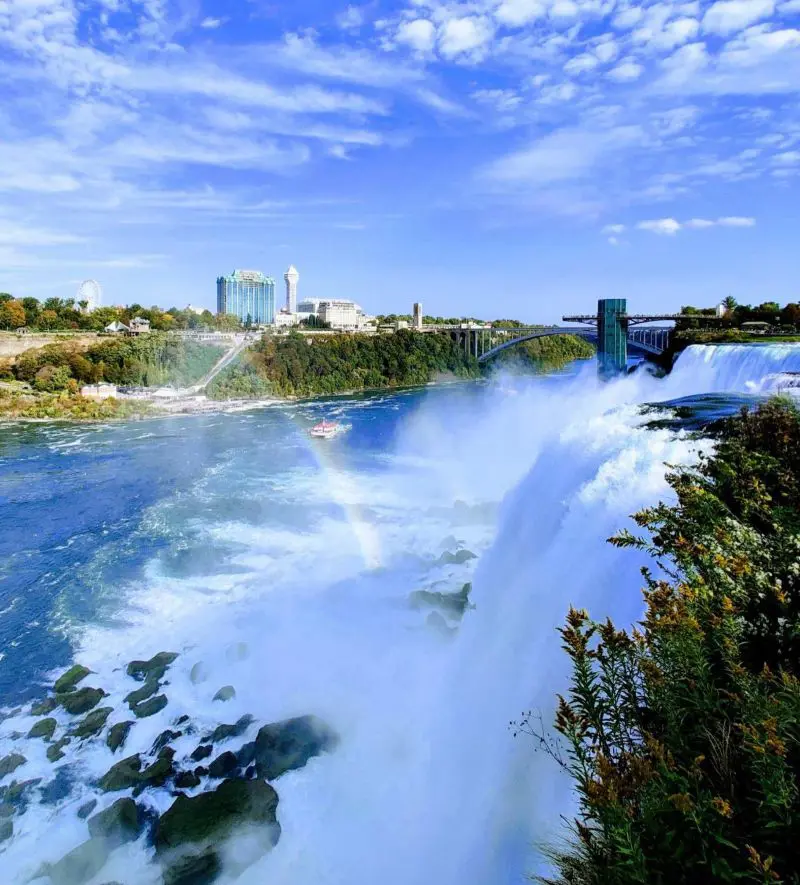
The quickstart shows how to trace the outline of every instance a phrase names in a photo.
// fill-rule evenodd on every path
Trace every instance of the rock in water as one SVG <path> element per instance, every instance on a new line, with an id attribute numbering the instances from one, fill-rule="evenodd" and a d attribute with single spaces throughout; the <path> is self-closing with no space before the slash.
<path id="1" fill-rule="evenodd" d="M 162 694 L 134 706 L 131 709 L 134 714 L 137 718 L 146 718 L 156 714 L 167 706 L 168 701 L 166 696 Z"/>
<path id="2" fill-rule="evenodd" d="M 139 792 L 146 787 L 163 785 L 173 773 L 172 759 L 174 754 L 170 748 L 165 748 L 159 755 L 158 759 L 148 767 L 142 770 L 142 761 L 138 754 L 126 758 L 115 764 L 99 781 L 100 788 L 106 792 L 114 792 L 132 788 Z"/>
<path id="3" fill-rule="evenodd" d="M 190 679 L 193 684 L 199 684 L 206 681 L 208 678 L 208 672 L 203 662 L 198 662 L 193 665 L 190 674 Z"/>
<path id="4" fill-rule="evenodd" d="M 75 689 L 76 685 L 92 672 L 82 665 L 76 664 L 63 674 L 54 684 L 54 690 L 57 694 L 70 692 Z"/>
<path id="5" fill-rule="evenodd" d="M 223 687 L 217 692 L 213 698 L 213 701 L 219 701 L 226 702 L 235 698 L 236 696 L 235 687 L 228 685 Z"/>
<path id="6" fill-rule="evenodd" d="M 37 877 L 45 875 L 49 876 L 52 885 L 82 885 L 87 882 L 100 872 L 108 857 L 110 849 L 105 840 L 92 838 L 71 851 L 55 864 L 44 864 Z"/>
<path id="7" fill-rule="evenodd" d="M 11 820 L 0 821 L 0 844 L 1 844 L 11 838 L 13 834 L 13 824 Z"/>
<path id="8" fill-rule="evenodd" d="M 108 718 L 113 711 L 112 707 L 104 707 L 93 711 L 86 716 L 83 720 L 74 727 L 70 733 L 73 737 L 84 738 L 96 735 L 103 729 Z"/>
<path id="9" fill-rule="evenodd" d="M 47 716 L 58 707 L 58 703 L 55 698 L 49 697 L 33 705 L 30 712 L 32 716 Z"/>
<path id="10" fill-rule="evenodd" d="M 77 814 L 78 818 L 82 820 L 87 819 L 98 804 L 96 799 L 91 799 L 79 807 Z"/>
<path id="11" fill-rule="evenodd" d="M 87 712 L 93 708 L 107 695 L 102 689 L 90 688 L 84 688 L 63 695 L 59 695 L 58 700 L 67 712 L 72 715 L 80 715 Z"/>
<path id="12" fill-rule="evenodd" d="M 53 718 L 46 718 L 34 724 L 27 736 L 29 738 L 42 738 L 48 742 L 51 740 L 57 726 L 57 721 Z"/>
<path id="13" fill-rule="evenodd" d="M 223 753 L 212 762 L 209 766 L 209 777 L 216 779 L 221 779 L 227 777 L 236 770 L 238 763 L 237 756 L 233 753 L 228 751 Z"/>
<path id="14" fill-rule="evenodd" d="M 219 844 L 240 828 L 250 825 L 260 837 L 261 848 L 265 853 L 279 841 L 280 829 L 276 816 L 278 797 L 273 788 L 264 782 L 233 779 L 223 782 L 215 791 L 202 793 L 194 797 L 179 796 L 157 822 L 154 838 L 156 853 L 164 869 L 164 880 L 171 885 L 195 885 L 202 882 L 212 882 L 222 867 L 218 852 Z"/>
<path id="15" fill-rule="evenodd" d="M 179 731 L 173 731 L 168 729 L 163 732 L 157 737 L 152 746 L 150 752 L 152 754 L 158 753 L 166 747 L 173 741 L 176 740 L 182 736 L 183 732 Z"/>
<path id="16" fill-rule="evenodd" d="M 254 759 L 259 777 L 273 780 L 288 771 L 302 768 L 310 758 L 334 750 L 340 738 L 326 723 L 314 716 L 303 716 L 263 726 L 256 737 Z M 248 745 L 241 749 L 245 751 Z"/>
<path id="17" fill-rule="evenodd" d="M 198 762 L 207 758 L 212 754 L 214 749 L 212 745 L 200 745 L 195 749 L 191 755 L 191 760 Z"/>
<path id="18" fill-rule="evenodd" d="M 106 740 L 107 745 L 113 753 L 123 745 L 127 739 L 128 734 L 134 723 L 130 720 L 115 724 L 111 727 L 108 733 Z"/>
<path id="19" fill-rule="evenodd" d="M 200 785 L 201 779 L 195 772 L 189 771 L 179 773 L 175 778 L 174 783 L 175 787 L 179 789 L 192 789 Z"/>
<path id="20" fill-rule="evenodd" d="M 16 753 L 12 753 L 4 757 L 0 758 L 0 780 L 9 774 L 13 773 L 16 769 L 27 762 L 26 758 L 20 754 Z"/>
<path id="21" fill-rule="evenodd" d="M 439 562 L 443 564 L 463 564 L 473 559 L 477 558 L 474 553 L 466 549 L 462 549 L 454 553 L 447 551 L 440 556 Z"/>
<path id="22" fill-rule="evenodd" d="M 158 681 L 164 676 L 168 668 L 178 657 L 178 653 L 160 652 L 148 661 L 133 661 L 128 664 L 127 671 L 128 675 L 140 681 L 151 680 Z"/>
<path id="23" fill-rule="evenodd" d="M 111 806 L 95 815 L 88 820 L 88 828 L 92 837 L 105 839 L 114 847 L 137 839 L 144 829 L 144 817 L 136 803 L 131 798 L 122 798 L 115 801 Z"/>
<path id="24" fill-rule="evenodd" d="M 209 741 L 213 743 L 217 743 L 232 738 L 241 737 L 254 721 L 253 717 L 248 714 L 241 717 L 236 723 L 231 725 L 223 724 L 218 726 L 212 734 L 203 738 L 204 742 Z"/>
<path id="25" fill-rule="evenodd" d="M 213 885 L 222 871 L 221 861 L 213 850 L 206 853 L 194 856 L 189 856 L 177 862 L 166 870 L 164 878 L 164 885 Z"/>
<path id="26" fill-rule="evenodd" d="M 64 757 L 63 748 L 65 746 L 71 742 L 71 737 L 65 736 L 58 741 L 47 748 L 46 754 L 49 761 L 54 763 Z"/>
<path id="27" fill-rule="evenodd" d="M 148 679 L 141 688 L 129 693 L 124 700 L 131 708 L 157 693 L 160 687 L 159 681 L 154 679 Z"/>

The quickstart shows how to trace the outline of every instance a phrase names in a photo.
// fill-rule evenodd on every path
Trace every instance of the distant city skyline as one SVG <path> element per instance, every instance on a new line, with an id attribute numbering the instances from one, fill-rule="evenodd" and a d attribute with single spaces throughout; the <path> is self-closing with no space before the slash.
<path id="1" fill-rule="evenodd" d="M 504 315 L 544 323 L 589 307 L 600 297 L 622 297 L 643 312 L 716 303 L 729 294 L 743 302 L 798 299 L 795 236 L 800 175 L 800 0 L 694 0 L 687 2 L 596 0 L 298 0 L 265 8 L 207 0 L 187 4 L 38 0 L 36 4 L 11 3 L 0 17 L 0 45 L 8 87 L 0 97 L 4 123 L 0 167 L 0 290 L 19 296 L 72 298 L 83 278 L 101 282 L 107 303 L 190 304 L 215 309 L 208 281 L 228 267 L 302 268 L 304 296 L 353 299 L 376 313 L 405 312 L 418 297 L 434 315 Z"/>

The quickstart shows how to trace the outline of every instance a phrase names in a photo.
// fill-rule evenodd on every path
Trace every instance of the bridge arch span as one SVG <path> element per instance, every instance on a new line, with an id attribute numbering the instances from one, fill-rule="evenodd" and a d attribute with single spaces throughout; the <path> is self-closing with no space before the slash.
<path id="1" fill-rule="evenodd" d="M 597 331 L 593 329 L 579 328 L 555 328 L 553 329 L 545 329 L 529 332 L 496 345 L 478 357 L 478 362 L 483 363 L 488 361 L 504 350 L 514 347 L 526 341 L 547 337 L 551 337 L 559 335 L 570 335 L 580 337 L 596 343 L 598 339 Z"/>

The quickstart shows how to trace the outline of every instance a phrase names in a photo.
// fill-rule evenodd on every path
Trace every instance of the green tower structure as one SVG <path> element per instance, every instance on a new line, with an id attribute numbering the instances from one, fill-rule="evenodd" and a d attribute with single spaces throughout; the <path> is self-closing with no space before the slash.
<path id="1" fill-rule="evenodd" d="M 598 304 L 597 326 L 598 330 L 598 368 L 601 378 L 608 378 L 627 372 L 627 299 L 599 299 Z"/>

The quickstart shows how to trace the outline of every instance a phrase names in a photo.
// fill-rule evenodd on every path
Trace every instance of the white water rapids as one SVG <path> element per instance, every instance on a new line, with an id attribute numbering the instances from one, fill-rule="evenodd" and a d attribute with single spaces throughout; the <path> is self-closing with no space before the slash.
<path id="1" fill-rule="evenodd" d="M 800 346 L 691 348 L 666 380 L 639 373 L 608 384 L 597 382 L 593 362 L 570 378 L 534 380 L 517 385 L 515 396 L 494 391 L 466 410 L 458 397 L 449 406 L 421 404 L 386 451 L 387 471 L 350 473 L 329 462 L 318 476 L 294 472 L 260 487 L 258 475 L 246 477 L 254 494 L 307 503 L 335 501 L 346 515 L 302 532 L 238 524 L 234 514 L 216 524 L 186 522 L 183 535 L 210 539 L 237 533 L 238 547 L 226 570 L 177 578 L 163 574 L 156 557 L 129 594 L 124 620 L 82 631 L 77 658 L 103 677 L 116 710 L 129 689 L 118 670 L 128 661 L 166 649 L 182 652 L 170 673 L 169 708 L 137 725 L 125 754 L 143 750 L 178 716 L 186 712 L 203 727 L 251 713 L 263 722 L 313 712 L 341 733 L 340 748 L 277 780 L 282 837 L 272 853 L 259 859 L 236 881 L 243 885 L 494 885 L 521 881 L 541 863 L 537 846 L 563 836 L 562 816 L 572 812 L 571 786 L 553 763 L 507 727 L 524 710 L 541 708 L 546 722 L 552 721 L 555 694 L 565 688 L 569 669 L 556 632 L 571 603 L 627 626 L 642 613 L 638 556 L 607 545 L 606 538 L 630 524 L 629 514 L 668 495 L 663 465 L 690 462 L 701 444 L 673 431 L 645 429 L 637 404 L 709 392 L 756 392 L 786 387 L 800 368 Z M 61 806 L 30 805 L 0 860 L 3 884 L 26 882 L 42 860 L 56 860 L 87 837 L 75 809 L 93 793 L 88 783 L 108 769 L 111 757 L 102 743 L 64 761 L 76 764 L 80 785 Z M 408 610 L 408 593 L 424 587 L 456 591 L 465 580 L 473 580 L 472 603 L 457 633 L 447 637 L 425 626 L 425 613 Z M 118 849 L 92 884 L 157 885 L 160 876 L 142 842 Z M 30 742 L 18 780 L 52 774 L 42 742 Z M 448 535 L 481 556 L 466 565 L 436 565 Z M 216 465 L 204 482 L 218 490 L 235 481 L 241 460 Z M 234 683 L 238 696 L 222 711 L 210 698 L 222 684 Z M 202 660 L 213 677 L 199 688 L 190 682 L 189 670 Z M 168 521 L 179 501 L 158 506 L 149 518 Z M 239 661 L 229 652 L 232 642 L 246 642 L 250 656 Z M 10 751 L 9 719 L 0 730 L 0 756 Z M 198 739 L 186 736 L 176 746 L 191 750 Z M 229 848 L 238 855 L 249 850 L 243 839 Z M 20 717 L 16 725 L 23 733 L 35 719 Z M 165 792 L 156 802 L 162 811 L 173 801 Z"/>

